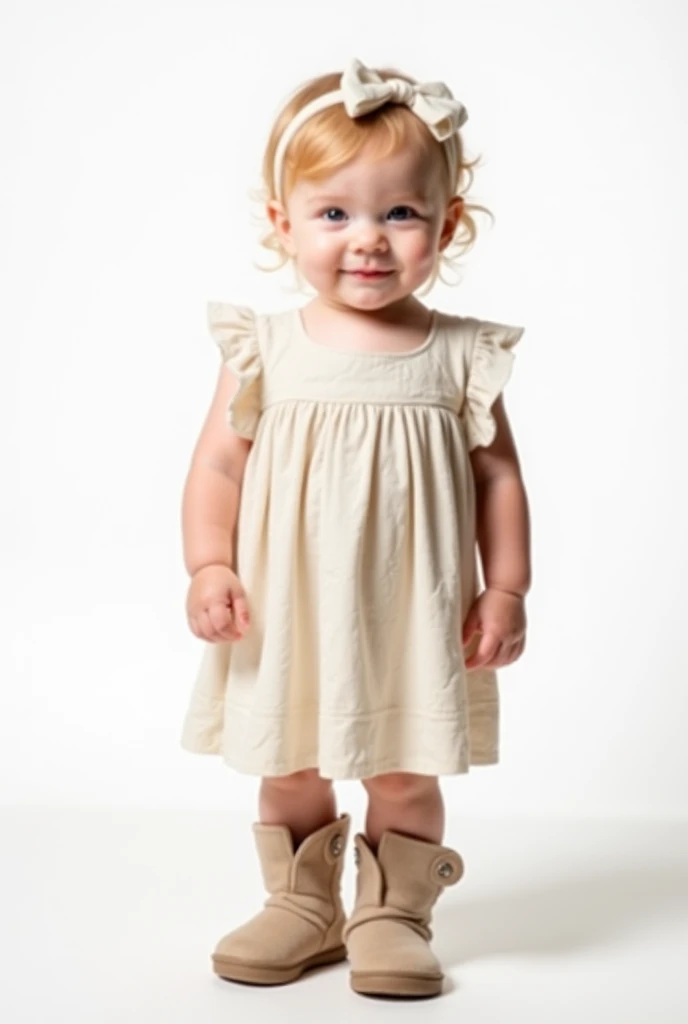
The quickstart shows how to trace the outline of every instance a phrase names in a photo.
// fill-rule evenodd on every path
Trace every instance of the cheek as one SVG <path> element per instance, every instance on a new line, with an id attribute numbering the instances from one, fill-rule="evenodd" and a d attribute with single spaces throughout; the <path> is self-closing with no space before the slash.
<path id="1" fill-rule="evenodd" d="M 419 233 L 409 234 L 406 238 L 404 248 L 405 257 L 411 262 L 421 266 L 427 263 L 431 263 L 434 258 L 434 252 L 433 239 L 430 233 L 420 232 Z"/>
<path id="2" fill-rule="evenodd" d="M 325 270 L 330 262 L 338 260 L 340 249 L 334 234 L 315 229 L 309 230 L 308 228 L 296 242 L 300 258 L 303 263 Z"/>

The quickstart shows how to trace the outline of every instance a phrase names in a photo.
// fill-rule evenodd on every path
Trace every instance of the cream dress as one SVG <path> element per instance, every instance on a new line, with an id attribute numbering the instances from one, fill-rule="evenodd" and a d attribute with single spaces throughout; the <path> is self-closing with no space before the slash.
<path id="1" fill-rule="evenodd" d="M 240 387 L 227 408 L 226 423 L 253 443 L 245 468 L 236 537 L 236 568 L 247 593 L 253 625 L 239 644 L 205 642 L 183 727 L 182 746 L 191 752 L 216 754 L 241 773 L 278 776 L 313 767 L 330 779 L 358 779 L 395 771 L 434 775 L 462 773 L 498 761 L 499 707 L 497 677 L 493 670 L 466 670 L 463 657 L 477 645 L 462 650 L 461 625 L 480 589 L 474 482 L 468 450 L 492 442 L 497 428 L 490 409 L 511 374 L 514 346 L 525 329 L 436 311 L 423 345 L 403 354 L 341 350 L 309 338 L 298 308 L 266 315 L 227 302 L 209 302 L 209 330 Z"/>

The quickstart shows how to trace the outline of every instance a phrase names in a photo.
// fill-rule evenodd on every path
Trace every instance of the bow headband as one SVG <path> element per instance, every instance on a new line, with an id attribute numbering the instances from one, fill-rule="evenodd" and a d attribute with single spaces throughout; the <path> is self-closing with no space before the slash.
<path id="1" fill-rule="evenodd" d="M 425 123 L 432 134 L 443 146 L 451 174 L 455 173 L 456 167 L 458 130 L 469 117 L 466 110 L 443 82 L 412 83 L 400 78 L 392 78 L 386 81 L 356 58 L 352 58 L 341 77 L 339 89 L 322 95 L 304 106 L 295 116 L 283 132 L 276 149 L 273 167 L 277 198 L 282 202 L 281 189 L 282 165 L 287 146 L 301 126 L 311 117 L 326 108 L 341 102 L 350 118 L 360 117 L 388 103 L 404 104 Z"/>

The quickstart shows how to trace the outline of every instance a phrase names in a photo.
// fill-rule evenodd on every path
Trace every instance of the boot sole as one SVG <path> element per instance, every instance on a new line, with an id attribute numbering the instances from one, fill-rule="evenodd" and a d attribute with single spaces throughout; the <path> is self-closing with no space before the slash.
<path id="1" fill-rule="evenodd" d="M 443 976 L 431 975 L 414 975 L 386 973 L 350 972 L 350 987 L 358 994 L 400 997 L 430 997 L 440 995 L 442 990 Z"/>
<path id="2" fill-rule="evenodd" d="M 313 955 L 297 964 L 286 967 L 268 967 L 264 965 L 247 963 L 213 955 L 212 959 L 214 972 L 225 980 L 261 985 L 274 985 L 285 984 L 296 980 L 306 971 L 316 967 L 331 964 L 345 960 L 347 956 L 346 947 L 342 946 Z"/>

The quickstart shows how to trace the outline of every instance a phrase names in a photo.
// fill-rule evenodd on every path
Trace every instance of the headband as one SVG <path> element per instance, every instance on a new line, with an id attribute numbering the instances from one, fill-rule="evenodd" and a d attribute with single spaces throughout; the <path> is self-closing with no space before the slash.
<path id="1" fill-rule="evenodd" d="M 451 174 L 455 175 L 458 152 L 458 131 L 468 118 L 466 110 L 442 81 L 412 84 L 398 77 L 384 81 L 374 70 L 368 68 L 358 59 L 352 57 L 341 78 L 339 89 L 324 94 L 304 106 L 286 127 L 277 145 L 273 165 L 275 188 L 278 200 L 282 202 L 281 189 L 282 166 L 287 147 L 296 133 L 309 118 L 330 106 L 342 102 L 350 118 L 363 116 L 388 103 L 404 104 L 425 123 L 432 134 L 443 146 Z"/>

